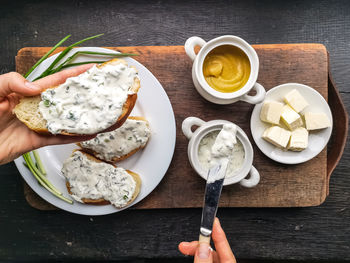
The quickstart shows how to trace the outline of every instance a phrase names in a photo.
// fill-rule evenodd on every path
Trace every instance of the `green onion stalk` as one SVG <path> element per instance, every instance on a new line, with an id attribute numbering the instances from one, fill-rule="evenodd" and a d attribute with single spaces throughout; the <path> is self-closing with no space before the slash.
<path id="1" fill-rule="evenodd" d="M 95 63 L 99 64 L 105 61 L 98 60 L 88 61 L 84 62 L 74 63 L 74 60 L 78 57 L 84 55 L 90 55 L 100 57 L 125 57 L 134 56 L 138 54 L 126 53 L 96 52 L 92 51 L 78 51 L 74 53 L 66 59 L 62 61 L 65 56 L 75 47 L 85 42 L 99 37 L 103 35 L 103 34 L 92 36 L 74 43 L 63 50 L 49 66 L 46 70 L 45 70 L 36 78 L 33 80 L 37 80 L 60 71 L 67 68 L 81 65 Z M 22 155 L 24 159 L 24 164 L 30 171 L 36 179 L 38 183 L 55 196 L 64 201 L 70 204 L 74 204 L 71 199 L 67 198 L 47 179 L 46 175 L 46 171 L 44 166 L 37 151 L 33 150 L 32 152 L 29 152 Z M 62 39 L 40 59 L 34 65 L 24 76 L 26 78 L 47 58 L 72 35 L 68 35 Z M 34 158 L 33 160 L 32 155 Z"/>

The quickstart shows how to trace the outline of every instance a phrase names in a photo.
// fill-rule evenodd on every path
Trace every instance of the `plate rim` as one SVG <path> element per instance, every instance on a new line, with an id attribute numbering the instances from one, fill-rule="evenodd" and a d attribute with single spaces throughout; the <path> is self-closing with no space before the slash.
<path id="1" fill-rule="evenodd" d="M 36 183 L 39 185 L 37 181 L 30 182 L 28 178 L 24 174 L 30 173 L 30 177 L 32 174 L 28 171 L 27 171 L 23 164 L 24 160 L 22 156 L 21 156 L 14 160 L 14 162 L 21 176 L 33 191 L 37 194 L 43 199 L 47 202 L 56 207 L 67 212 L 75 214 L 90 216 L 96 216 L 112 214 L 122 211 L 131 207 L 135 205 L 144 199 L 153 192 L 156 187 L 160 184 L 168 170 L 172 162 L 173 157 L 175 152 L 176 140 L 176 120 L 174 111 L 169 97 L 162 85 L 159 81 L 149 69 L 138 61 L 132 58 L 131 56 L 126 59 L 133 60 L 133 63 L 138 64 L 144 68 L 148 72 L 155 83 L 161 88 L 160 91 L 164 96 L 163 96 L 169 106 L 170 113 L 169 117 L 169 122 L 171 127 L 170 129 L 172 132 L 169 137 L 174 139 L 170 141 L 170 146 L 167 151 L 168 153 L 168 164 L 164 166 L 164 173 L 159 179 L 159 180 L 149 191 L 142 199 L 133 202 L 129 205 L 125 207 L 121 208 L 115 208 L 112 204 L 106 206 L 113 206 L 113 211 L 94 213 L 83 212 L 79 211 L 79 208 L 74 209 L 74 204 L 72 205 L 73 209 L 66 209 L 61 206 L 67 205 L 71 206 L 71 205 L 63 201 L 50 193 L 45 189 L 42 191 L 37 191 L 32 187 L 32 183 Z M 70 54 L 74 50 L 98 49 L 104 51 L 119 53 L 119 52 L 111 49 L 99 47 L 77 47 L 67 54 L 66 56 Z M 47 61 L 49 59 L 53 59 L 58 56 L 62 52 L 59 52 L 45 59 L 43 62 Z M 39 67 L 31 73 L 28 77 L 28 79 L 40 72 Z M 78 203 L 81 205 L 88 206 L 88 204 Z M 101 57 L 102 59 L 106 59 L 108 57 Z M 43 148 L 47 146 L 41 147 Z M 72 201 L 76 202 L 75 200 Z"/>
<path id="2" fill-rule="evenodd" d="M 332 112 L 328 103 L 322 95 L 315 89 L 305 84 L 298 83 L 292 82 L 287 82 L 289 83 L 285 83 L 275 86 L 267 91 L 266 94 L 264 101 L 254 106 L 251 116 L 250 121 L 250 128 L 251 134 L 256 145 L 263 154 L 267 157 L 276 162 L 289 165 L 290 164 L 299 164 L 304 163 L 312 159 L 318 155 L 327 145 L 329 141 L 332 134 L 333 128 L 333 119 Z M 297 86 L 308 89 L 319 97 L 324 104 L 328 106 L 327 107 L 330 113 L 330 120 L 331 124 L 329 133 L 327 136 L 325 146 L 319 149 L 321 150 L 315 152 L 314 154 L 307 157 L 300 161 L 293 161 L 293 158 L 290 159 L 290 161 L 284 161 L 275 157 L 271 156 L 270 152 L 262 146 L 261 145 L 258 140 L 256 132 L 253 132 L 252 126 L 254 126 L 253 121 L 253 116 L 258 109 L 259 106 L 262 105 L 266 98 L 269 94 L 270 93 L 278 89 L 280 89 L 289 85 Z M 259 117 L 259 121 L 261 121 L 260 119 Z"/>

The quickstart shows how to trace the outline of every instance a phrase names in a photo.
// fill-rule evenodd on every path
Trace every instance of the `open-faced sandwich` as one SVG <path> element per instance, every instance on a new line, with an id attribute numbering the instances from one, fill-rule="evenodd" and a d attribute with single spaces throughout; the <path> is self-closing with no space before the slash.
<path id="1" fill-rule="evenodd" d="M 40 133 L 47 133 L 69 135 L 84 135 L 102 132 L 109 128 L 117 128 L 122 125 L 129 115 L 135 104 L 137 97 L 137 93 L 140 87 L 140 81 L 137 75 L 137 71 L 134 67 L 128 66 L 125 60 L 119 59 L 113 59 L 102 64 L 95 66 L 78 76 L 69 78 L 61 85 L 47 89 L 37 96 L 22 98 L 19 104 L 15 107 L 14 112 L 19 120 L 26 124 L 31 129 Z"/>
<path id="2" fill-rule="evenodd" d="M 129 116 L 122 126 L 117 129 L 110 132 L 102 133 L 99 134 L 94 138 L 90 140 L 78 143 L 78 144 L 85 151 L 92 154 L 98 158 L 110 162 L 115 162 L 123 160 L 129 157 L 135 153 L 139 150 L 145 147 L 151 135 L 151 132 L 148 121 L 144 117 Z"/>
<path id="3" fill-rule="evenodd" d="M 76 150 L 72 154 L 64 163 L 61 171 L 66 179 L 66 185 L 69 193 L 75 200 L 83 203 L 97 205 L 102 205 L 111 204 L 118 208 L 122 208 L 133 202 L 140 192 L 141 182 L 139 175 L 135 173 L 102 161 L 82 151 Z"/>

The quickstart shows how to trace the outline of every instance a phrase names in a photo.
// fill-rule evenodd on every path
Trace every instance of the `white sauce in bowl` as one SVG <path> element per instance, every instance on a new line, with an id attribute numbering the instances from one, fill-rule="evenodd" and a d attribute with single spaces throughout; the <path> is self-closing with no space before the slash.
<path id="1" fill-rule="evenodd" d="M 134 81 L 137 76 L 137 72 L 135 68 L 129 67 L 123 63 L 114 65 L 108 64 L 100 68 L 95 66 L 78 76 L 69 78 L 65 82 L 54 89 L 48 89 L 41 94 L 41 101 L 39 104 L 39 110 L 43 117 L 47 122 L 47 128 L 53 134 L 58 134 L 64 131 L 77 134 L 93 134 L 104 130 L 113 125 L 118 119 L 122 112 L 123 106 L 127 99 Z"/>
<path id="2" fill-rule="evenodd" d="M 203 169 L 207 172 L 211 166 L 211 152 L 216 139 L 220 131 L 221 130 L 215 130 L 205 135 L 201 140 L 199 144 L 198 151 L 198 159 Z M 228 166 L 226 174 L 226 178 L 233 177 L 238 170 L 242 167 L 245 159 L 245 153 L 244 148 L 242 144 L 238 138 L 237 141 L 233 149 Z"/>

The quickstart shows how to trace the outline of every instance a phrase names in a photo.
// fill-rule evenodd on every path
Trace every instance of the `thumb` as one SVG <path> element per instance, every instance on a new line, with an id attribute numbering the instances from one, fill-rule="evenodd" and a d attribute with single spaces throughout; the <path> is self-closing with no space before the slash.
<path id="1" fill-rule="evenodd" d="M 12 93 L 16 93 L 20 95 L 27 96 L 33 96 L 38 94 L 41 92 L 41 88 L 33 83 L 26 80 L 23 76 L 18 73 L 15 72 L 11 72 L 6 74 L 0 75 L 0 100 Z"/>
<path id="2" fill-rule="evenodd" d="M 205 243 L 200 243 L 197 249 L 195 254 L 194 263 L 212 263 L 213 261 L 212 249 L 211 249 L 209 244 Z"/>

